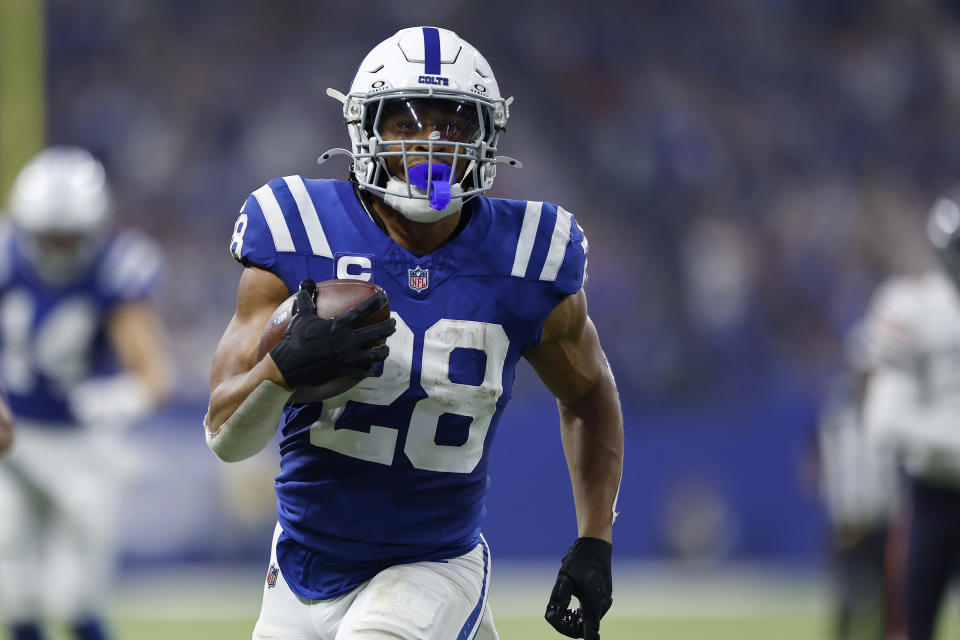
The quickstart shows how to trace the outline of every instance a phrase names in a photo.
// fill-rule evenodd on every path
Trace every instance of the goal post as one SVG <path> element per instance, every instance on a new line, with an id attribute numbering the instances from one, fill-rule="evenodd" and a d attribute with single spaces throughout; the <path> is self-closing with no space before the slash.
<path id="1" fill-rule="evenodd" d="M 7 195 L 18 170 L 25 161 L 44 146 L 46 121 L 45 24 L 45 0 L 0 0 L 0 209 L 6 204 Z"/>

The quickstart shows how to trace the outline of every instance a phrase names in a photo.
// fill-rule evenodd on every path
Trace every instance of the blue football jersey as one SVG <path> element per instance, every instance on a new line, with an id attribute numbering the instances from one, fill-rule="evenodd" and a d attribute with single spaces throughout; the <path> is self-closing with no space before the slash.
<path id="1" fill-rule="evenodd" d="M 539 343 L 543 322 L 561 300 L 581 289 L 585 275 L 587 241 L 570 213 L 552 204 L 478 197 L 470 201 L 471 219 L 456 237 L 429 255 L 414 256 L 376 226 L 359 201 L 350 182 L 289 177 L 273 180 L 248 197 L 234 228 L 230 253 L 244 265 L 269 270 L 281 278 L 292 294 L 302 279 L 350 278 L 375 282 L 386 291 L 398 330 L 387 340 L 391 351 L 380 374 L 323 403 L 287 405 L 281 421 L 281 468 L 275 482 L 282 535 L 278 543 L 278 558 L 287 583 L 302 597 L 326 599 L 348 591 L 391 564 L 462 555 L 477 543 L 485 510 L 488 452 L 501 416 L 511 396 L 515 366 L 523 353 Z"/>
<path id="2" fill-rule="evenodd" d="M 157 285 L 161 266 L 160 252 L 151 240 L 135 232 L 126 232 L 110 237 L 101 247 L 90 268 L 78 273 L 72 281 L 54 287 L 38 277 L 24 254 L 22 238 L 16 230 L 0 229 L 0 385 L 4 388 L 13 414 L 20 420 L 43 422 L 65 428 L 76 426 L 67 401 L 71 388 L 89 377 L 115 372 L 117 368 L 106 334 L 106 325 L 111 311 L 119 304 L 141 300 L 151 295 Z"/>

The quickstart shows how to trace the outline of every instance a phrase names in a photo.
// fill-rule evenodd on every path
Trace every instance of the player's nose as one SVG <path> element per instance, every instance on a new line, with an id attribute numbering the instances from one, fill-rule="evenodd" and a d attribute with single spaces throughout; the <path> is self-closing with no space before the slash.
<path id="1" fill-rule="evenodd" d="M 414 151 L 429 152 L 432 145 L 434 151 L 449 151 L 449 141 L 443 139 L 440 131 L 435 129 L 427 135 L 426 139 L 418 141 L 414 144 Z"/>

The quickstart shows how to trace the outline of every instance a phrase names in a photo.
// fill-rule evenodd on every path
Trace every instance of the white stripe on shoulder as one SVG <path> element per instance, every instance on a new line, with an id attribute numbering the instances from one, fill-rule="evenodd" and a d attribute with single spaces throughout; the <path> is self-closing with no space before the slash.
<path id="1" fill-rule="evenodd" d="M 324 232 L 313 202 L 308 193 L 302 177 L 298 176 L 287 176 L 283 178 L 291 192 L 297 205 L 301 219 L 305 228 L 313 254 L 328 258 L 333 258 L 331 249 Z"/>
<path id="2" fill-rule="evenodd" d="M 118 235 L 109 248 L 100 268 L 100 283 L 112 294 L 127 297 L 138 295 L 157 277 L 162 269 L 162 258 L 158 246 L 150 239 L 136 231 L 128 231 Z"/>
<path id="3" fill-rule="evenodd" d="M 270 186 L 267 184 L 254 191 L 253 195 L 259 203 L 274 241 L 276 252 L 294 252 L 295 248 L 289 229 L 284 218 L 281 208 Z"/>
<path id="4" fill-rule="evenodd" d="M 540 219 L 543 202 L 528 201 L 526 207 L 511 275 L 523 278 L 525 276 L 535 241 Z"/>
<path id="5" fill-rule="evenodd" d="M 565 255 L 570 235 L 572 220 L 572 214 L 558 206 L 556 222 L 552 234 L 550 246 L 546 260 L 540 275 L 540 280 L 547 281 L 555 281 L 557 277 Z"/>
<path id="6" fill-rule="evenodd" d="M 162 260 L 158 251 L 152 251 L 142 256 L 142 260 L 137 268 L 131 272 L 130 276 L 123 282 L 123 294 L 127 296 L 133 296 L 144 290 L 149 284 L 153 280 L 158 276 L 162 268 Z"/>

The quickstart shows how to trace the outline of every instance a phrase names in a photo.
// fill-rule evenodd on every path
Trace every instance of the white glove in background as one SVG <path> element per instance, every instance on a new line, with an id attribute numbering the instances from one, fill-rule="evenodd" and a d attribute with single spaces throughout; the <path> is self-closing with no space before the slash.
<path id="1" fill-rule="evenodd" d="M 68 400 L 72 411 L 77 421 L 93 429 L 111 431 L 122 431 L 138 420 L 145 417 L 154 407 L 146 386 L 135 375 L 121 374 L 115 376 L 92 378 L 74 387 L 69 394 Z"/>

